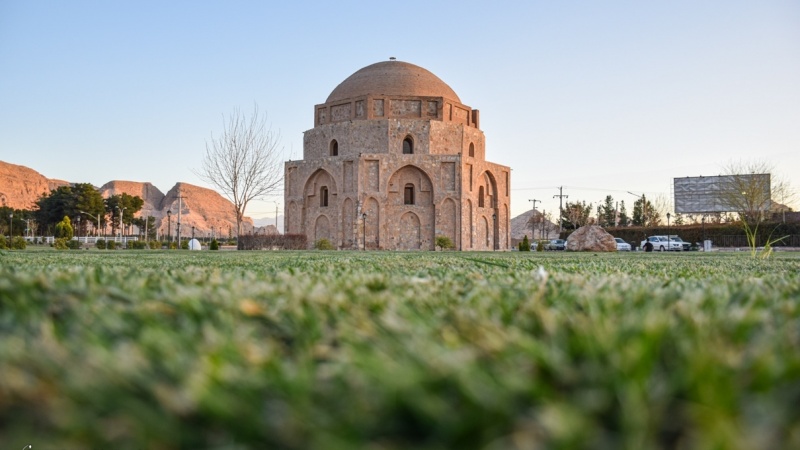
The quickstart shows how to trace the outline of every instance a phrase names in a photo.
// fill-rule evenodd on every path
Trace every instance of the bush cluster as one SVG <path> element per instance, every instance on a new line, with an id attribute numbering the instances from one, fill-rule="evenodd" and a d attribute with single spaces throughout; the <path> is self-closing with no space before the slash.
<path id="1" fill-rule="evenodd" d="M 443 250 L 450 250 L 456 247 L 455 246 L 452 240 L 449 236 L 442 235 L 438 235 L 435 239 L 435 246 Z"/>
<path id="2" fill-rule="evenodd" d="M 328 239 L 324 238 L 317 240 L 314 245 L 314 248 L 318 250 L 333 250 L 335 249 L 333 245 Z"/>

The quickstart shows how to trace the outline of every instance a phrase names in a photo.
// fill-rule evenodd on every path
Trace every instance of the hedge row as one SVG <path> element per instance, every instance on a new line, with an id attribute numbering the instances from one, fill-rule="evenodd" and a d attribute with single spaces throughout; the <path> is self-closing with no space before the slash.
<path id="1" fill-rule="evenodd" d="M 686 242 L 698 243 L 706 239 L 712 241 L 715 246 L 747 246 L 746 236 L 742 225 L 737 223 L 728 223 L 726 224 L 697 224 L 673 226 L 642 227 L 638 226 L 628 227 L 609 227 L 604 229 L 614 236 L 619 237 L 636 246 L 647 236 L 658 235 L 676 235 Z M 757 246 L 763 246 L 767 241 L 787 236 L 783 241 L 773 244 L 775 246 L 800 246 L 800 223 L 762 223 L 757 229 Z M 566 238 L 571 232 L 565 232 L 562 238 Z"/>

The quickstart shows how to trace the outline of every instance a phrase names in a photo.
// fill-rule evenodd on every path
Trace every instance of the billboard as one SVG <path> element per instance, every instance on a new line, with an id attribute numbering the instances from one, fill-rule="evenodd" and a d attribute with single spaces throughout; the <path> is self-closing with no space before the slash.
<path id="1" fill-rule="evenodd" d="M 771 191 L 770 184 L 770 174 L 743 174 L 741 175 L 731 175 L 704 177 L 694 177 L 674 178 L 674 198 L 675 212 L 684 214 L 736 212 L 760 210 L 768 210 L 770 206 Z"/>

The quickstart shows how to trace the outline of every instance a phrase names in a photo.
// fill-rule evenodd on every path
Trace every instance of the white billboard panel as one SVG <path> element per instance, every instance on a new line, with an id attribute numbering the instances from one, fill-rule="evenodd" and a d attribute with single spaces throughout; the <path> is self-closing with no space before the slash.
<path id="1" fill-rule="evenodd" d="M 768 209 L 770 205 L 771 190 L 770 185 L 770 174 L 743 174 L 722 176 L 674 178 L 674 198 L 675 212 L 684 214 L 705 213 L 739 212 L 743 209 Z"/>

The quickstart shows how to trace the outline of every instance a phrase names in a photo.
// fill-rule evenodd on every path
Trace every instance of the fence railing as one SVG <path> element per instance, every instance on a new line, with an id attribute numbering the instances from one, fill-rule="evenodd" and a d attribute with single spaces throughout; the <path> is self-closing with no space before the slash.
<path id="1" fill-rule="evenodd" d="M 110 236 L 106 237 L 98 236 L 83 236 L 71 238 L 74 241 L 78 241 L 84 244 L 96 244 L 99 239 L 108 242 L 112 241 L 120 243 L 135 241 L 139 240 L 139 236 Z M 30 243 L 37 242 L 42 242 L 48 244 L 54 243 L 56 238 L 53 236 L 41 236 L 37 237 L 24 237 L 26 241 Z"/>
<path id="2" fill-rule="evenodd" d="M 738 235 L 722 235 L 712 237 L 712 245 L 715 247 L 749 247 L 746 236 Z M 772 244 L 775 247 L 800 247 L 800 235 L 789 235 L 780 241 Z M 766 245 L 767 241 L 766 237 L 759 236 L 756 240 L 756 245 L 760 247 Z M 783 237 L 773 235 L 770 239 L 777 239 Z"/>

